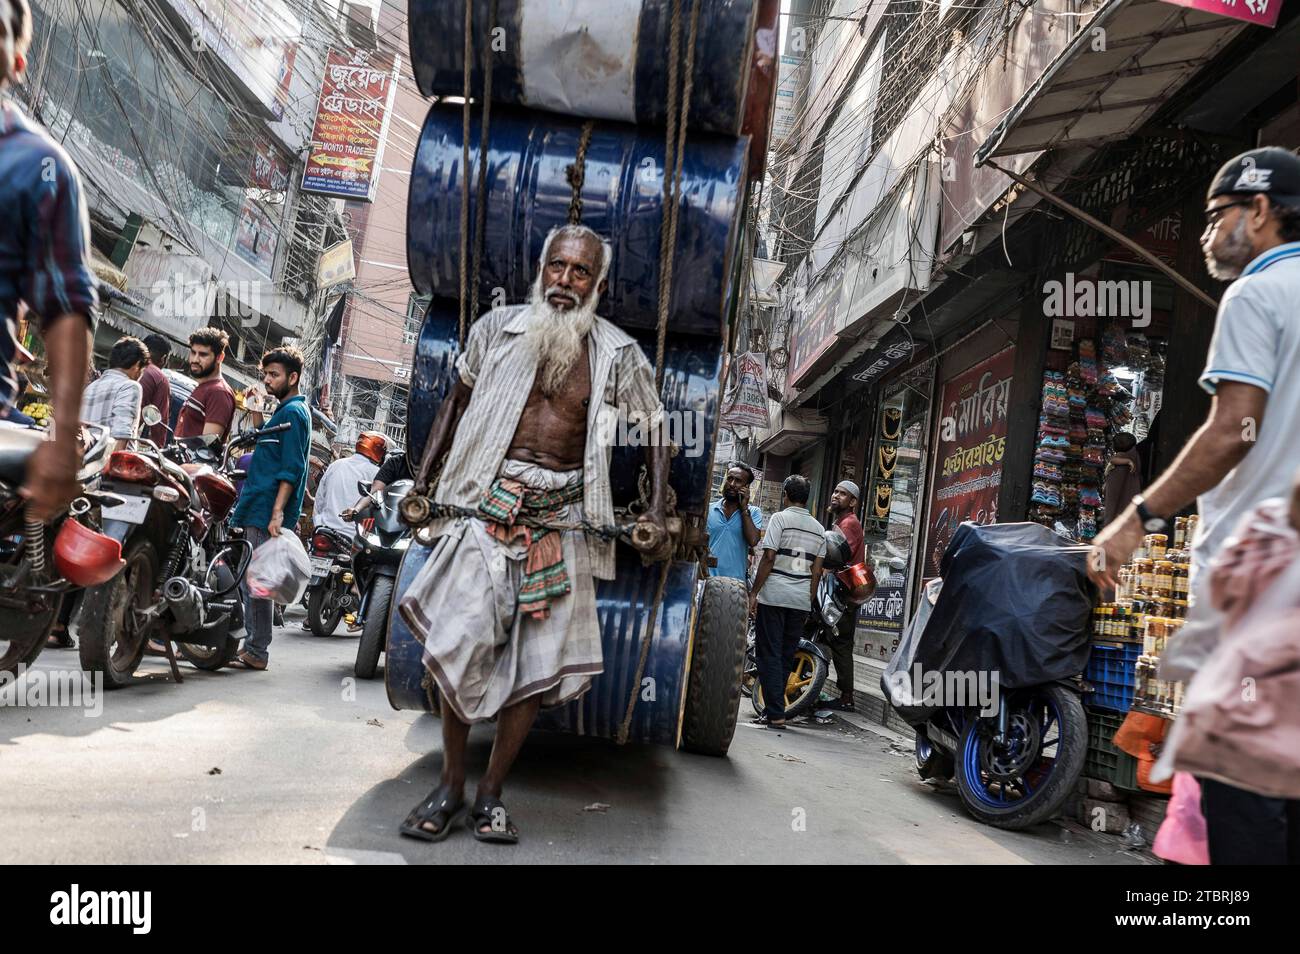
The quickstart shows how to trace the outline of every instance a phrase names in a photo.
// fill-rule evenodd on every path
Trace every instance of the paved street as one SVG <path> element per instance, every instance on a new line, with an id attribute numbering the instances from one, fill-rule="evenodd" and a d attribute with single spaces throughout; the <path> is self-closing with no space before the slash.
<path id="1" fill-rule="evenodd" d="M 477 844 L 464 830 L 433 846 L 399 838 L 396 824 L 434 783 L 440 762 L 438 721 L 427 715 L 390 710 L 381 681 L 362 682 L 349 694 L 355 638 L 316 639 L 299 631 L 300 617 L 292 618 L 276 633 L 269 672 L 200 673 L 184 666 L 185 684 L 172 685 L 163 662 L 148 660 L 139 685 L 107 696 L 99 718 L 72 709 L 0 707 L 0 848 L 9 862 L 110 863 L 768 862 L 1142 864 L 1144 860 L 1119 849 L 1118 840 L 1049 824 L 1031 833 L 1005 833 L 978 825 L 963 813 L 955 793 L 920 783 L 898 741 L 839 722 L 775 733 L 742 725 L 727 759 L 706 758 L 653 747 L 616 748 L 606 742 L 537 734 L 525 749 L 505 798 L 524 834 L 517 848 Z M 485 765 L 492 730 L 485 726 L 470 737 L 473 765 Z M 49 651 L 36 667 L 48 671 L 76 665 L 76 652 Z"/>

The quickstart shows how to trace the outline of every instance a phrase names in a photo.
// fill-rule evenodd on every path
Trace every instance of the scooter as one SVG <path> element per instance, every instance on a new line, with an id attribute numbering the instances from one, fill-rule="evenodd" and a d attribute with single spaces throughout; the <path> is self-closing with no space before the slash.
<path id="1" fill-rule="evenodd" d="M 1088 689 L 1072 666 L 1077 664 L 1067 648 L 1053 650 L 1052 660 L 1061 659 L 1056 677 L 1008 689 L 997 670 L 958 665 L 922 672 L 915 647 L 948 645 L 951 616 L 933 614 L 946 581 L 931 579 L 881 683 L 887 698 L 915 728 L 915 764 L 921 779 L 954 780 L 965 809 L 976 819 L 991 826 L 1013 830 L 1026 828 L 1055 816 L 1073 792 L 1083 769 L 1088 743 L 1087 721 L 1080 696 Z M 1032 631 L 1063 632 L 1065 627 L 1037 622 L 1029 606 L 1014 619 Z M 1000 637 L 996 630 L 976 630 L 982 643 L 990 646 Z M 970 583 L 960 590 L 955 570 L 947 581 L 955 593 L 969 592 Z M 983 572 L 1029 573 L 1024 566 L 992 571 L 989 563 Z M 1090 602 L 1084 601 L 1080 626 L 1085 626 Z"/>
<path id="2" fill-rule="evenodd" d="M 386 486 L 380 494 L 372 493 L 364 482 L 358 482 L 358 490 L 370 500 L 374 523 L 367 531 L 359 523 L 353 549 L 353 566 L 357 584 L 361 594 L 359 618 L 363 628 L 353 671 L 358 678 L 369 679 L 374 677 L 381 654 L 384 650 L 393 595 L 400 563 L 410 544 L 412 531 L 400 519 L 399 504 L 413 486 L 413 480 L 398 480 Z"/>
<path id="3" fill-rule="evenodd" d="M 317 637 L 326 637 L 333 634 L 341 621 L 354 605 L 353 587 L 354 575 L 352 564 L 352 540 L 345 534 L 326 526 L 318 526 L 313 531 L 309 554 L 313 574 L 305 593 L 308 629 Z"/>

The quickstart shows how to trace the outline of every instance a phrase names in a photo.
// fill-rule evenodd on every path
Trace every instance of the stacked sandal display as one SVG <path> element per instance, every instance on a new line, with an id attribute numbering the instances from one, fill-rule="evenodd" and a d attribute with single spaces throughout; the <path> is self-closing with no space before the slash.
<path id="1" fill-rule="evenodd" d="M 1122 327 L 1113 322 L 1102 329 L 1100 361 L 1096 342 L 1088 337 L 1078 340 L 1076 358 L 1065 371 L 1045 371 L 1031 491 L 1029 518 L 1056 530 L 1062 525 L 1079 540 L 1090 540 L 1097 534 L 1101 521 L 1103 477 L 1113 435 L 1132 420 L 1132 396 L 1109 369 L 1140 358 L 1144 369 L 1157 361 L 1163 375 L 1163 359 L 1153 353 L 1144 334 L 1125 337 Z"/>

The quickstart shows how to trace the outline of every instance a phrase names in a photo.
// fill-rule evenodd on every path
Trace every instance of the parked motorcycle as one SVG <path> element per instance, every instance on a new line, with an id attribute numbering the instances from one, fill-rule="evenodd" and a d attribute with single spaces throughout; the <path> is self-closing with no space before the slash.
<path id="1" fill-rule="evenodd" d="M 308 626 L 313 635 L 323 637 L 332 635 L 345 615 L 351 610 L 356 602 L 353 593 L 354 574 L 352 564 L 353 541 L 345 534 L 324 525 L 313 530 L 309 553 L 312 569 L 312 576 L 305 594 Z"/>
<path id="2" fill-rule="evenodd" d="M 117 496 L 119 503 L 101 508 L 104 533 L 121 543 L 124 566 L 111 580 L 86 590 L 77 624 L 81 665 L 87 672 L 102 672 L 107 689 L 128 685 L 152 638 L 165 644 L 175 678 L 181 679 L 169 644 L 179 644 L 182 656 L 200 669 L 217 669 L 227 664 L 236 649 L 243 626 L 243 609 L 238 586 L 252 552 L 247 540 L 225 534 L 223 522 L 237 500 L 229 462 L 230 452 L 288 427 L 281 425 L 237 435 L 221 455 L 217 449 L 218 437 L 209 435 L 171 442 L 164 450 L 142 437 L 110 455 L 102 473 L 102 489 Z M 157 408 L 149 407 L 143 417 L 149 427 L 161 420 Z"/>
<path id="3" fill-rule="evenodd" d="M 354 546 L 353 567 L 361 594 L 359 617 L 363 627 L 353 671 L 358 678 L 372 679 L 375 675 L 380 655 L 384 651 L 392 600 L 401 560 L 410 544 L 411 531 L 400 518 L 399 504 L 413 486 L 412 480 L 398 480 L 386 486 L 381 493 L 372 493 L 364 482 L 358 482 L 358 490 L 371 501 L 372 526 L 367 530 L 359 524 Z"/>
<path id="4" fill-rule="evenodd" d="M 818 583 L 816 604 L 812 607 L 805 636 L 799 640 L 794 656 L 794 663 L 785 685 L 786 719 L 794 718 L 814 710 L 829 673 L 830 658 L 824 644 L 837 637 L 836 628 L 846 612 L 856 613 L 859 606 L 869 598 L 875 584 L 864 563 L 851 564 L 852 550 L 840 530 L 833 529 L 826 532 L 827 551 L 823 558 L 823 572 Z M 749 695 L 755 713 L 760 716 L 766 712 L 755 652 L 755 629 L 751 621 L 741 690 Z"/>
<path id="5" fill-rule="evenodd" d="M 84 424 L 81 437 L 82 465 L 77 477 L 82 489 L 69 511 L 47 525 L 29 520 L 19 490 L 25 479 L 28 460 L 49 433 L 39 429 L 0 421 L 0 672 L 16 673 L 20 665 L 31 665 L 44 648 L 65 600 L 71 598 L 78 586 L 115 572 L 120 563 L 120 551 L 113 540 L 105 547 L 101 536 L 81 521 L 90 522 L 89 512 L 102 501 L 115 502 L 114 498 L 100 494 L 96 488 L 110 441 L 108 428 Z"/>
<path id="6" fill-rule="evenodd" d="M 887 697 L 915 730 L 915 763 L 921 778 L 953 779 L 966 810 L 979 821 L 1003 829 L 1022 829 L 1054 817 L 1074 790 L 1083 768 L 1087 746 L 1087 723 L 1080 697 L 1085 688 L 1078 675 L 1087 661 L 1091 598 L 1083 567 L 1084 548 L 1070 546 L 1037 524 L 981 526 L 962 524 L 944 556 L 945 578 L 931 581 L 881 681 Z"/>

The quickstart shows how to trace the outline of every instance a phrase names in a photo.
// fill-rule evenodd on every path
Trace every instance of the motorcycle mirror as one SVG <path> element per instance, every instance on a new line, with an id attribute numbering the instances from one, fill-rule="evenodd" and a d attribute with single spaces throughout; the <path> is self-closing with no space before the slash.
<path id="1" fill-rule="evenodd" d="M 370 496 L 370 483 L 365 481 L 357 481 L 357 491 L 364 496 Z"/>
<path id="2" fill-rule="evenodd" d="M 147 405 L 142 410 L 142 418 L 145 424 L 151 427 L 160 423 L 162 419 L 161 413 L 155 405 Z"/>

